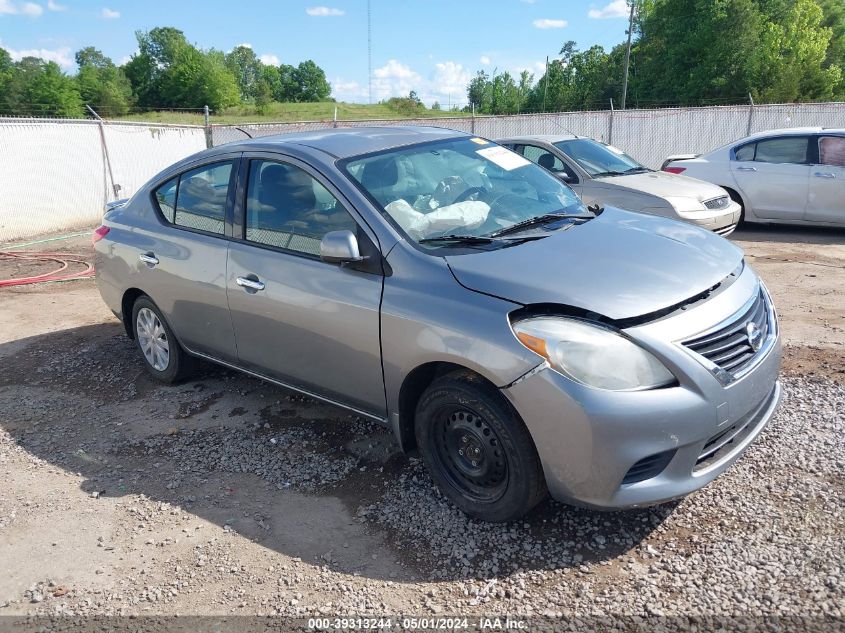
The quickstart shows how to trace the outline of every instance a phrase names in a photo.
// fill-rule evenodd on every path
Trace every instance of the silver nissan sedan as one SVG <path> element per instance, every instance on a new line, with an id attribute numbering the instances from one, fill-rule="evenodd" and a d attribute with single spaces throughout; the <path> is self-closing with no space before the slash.
<path id="1" fill-rule="evenodd" d="M 134 340 L 150 374 L 167 383 L 187 378 L 196 358 L 209 360 L 337 405 L 390 426 L 403 450 L 418 449 L 438 486 L 464 513 L 488 521 L 520 518 L 549 493 L 558 500 L 601 510 L 661 503 L 698 489 L 726 470 L 767 425 L 779 403 L 780 344 L 775 310 L 765 287 L 736 246 L 713 233 L 685 223 L 608 207 L 586 207 L 567 185 L 524 157 L 485 139 L 441 128 L 394 127 L 326 130 L 256 139 L 203 151 L 161 172 L 124 204 L 111 208 L 94 234 L 97 280 L 103 298 Z"/>

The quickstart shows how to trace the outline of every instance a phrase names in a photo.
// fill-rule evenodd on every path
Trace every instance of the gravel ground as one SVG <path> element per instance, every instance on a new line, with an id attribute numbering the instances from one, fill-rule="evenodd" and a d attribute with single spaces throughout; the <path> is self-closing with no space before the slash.
<path id="1" fill-rule="evenodd" d="M 372 616 L 394 615 L 478 617 L 505 614 L 554 629 L 640 626 L 688 629 L 701 617 L 751 618 L 716 621 L 709 628 L 759 628 L 761 616 L 781 616 L 772 626 L 791 624 L 791 630 L 839 630 L 845 620 L 845 396 L 841 348 L 829 344 L 809 353 L 805 345 L 789 349 L 784 402 L 774 420 L 736 465 L 709 486 L 679 502 L 642 510 L 600 514 L 547 502 L 518 524 L 490 525 L 467 519 L 440 496 L 418 459 L 400 454 L 387 430 L 326 405 L 231 372 L 208 367 L 193 381 L 174 387 L 159 386 L 148 379 L 131 344 L 101 304 L 91 281 L 4 294 L 0 299 L 7 316 L 17 314 L 25 325 L 0 342 L 0 555 L 8 572 L 0 577 L 0 615 L 33 616 L 130 614 L 138 616 L 207 615 Z M 31 316 L 44 305 L 54 307 L 61 324 L 51 329 Z M 800 370 L 810 360 L 813 372 Z"/>

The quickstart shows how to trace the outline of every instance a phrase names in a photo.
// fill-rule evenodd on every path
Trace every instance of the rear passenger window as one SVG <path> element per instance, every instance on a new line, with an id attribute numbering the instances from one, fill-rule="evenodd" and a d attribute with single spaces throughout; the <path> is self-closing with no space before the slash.
<path id="1" fill-rule="evenodd" d="M 304 170 L 291 164 L 254 159 L 250 164 L 247 192 L 245 234 L 246 240 L 257 243 L 318 256 L 320 252 L 320 242 L 327 232 L 341 230 L 357 231 L 357 224 L 336 198 L 322 185 Z"/>
<path id="2" fill-rule="evenodd" d="M 225 225 L 225 211 L 233 162 L 227 162 L 208 165 L 186 172 L 160 186 L 155 193 L 159 208 L 167 221 L 175 225 L 216 234 L 223 234 Z"/>
<path id="3" fill-rule="evenodd" d="M 845 137 L 824 137 L 819 140 L 819 146 L 820 164 L 835 166 L 845 166 Z"/>
<path id="4" fill-rule="evenodd" d="M 751 161 L 778 164 L 806 164 L 808 159 L 809 137 L 792 136 L 792 137 L 775 138 L 763 140 L 742 147 L 735 151 L 736 161 Z"/>
<path id="5" fill-rule="evenodd" d="M 756 147 L 756 144 L 752 143 L 744 146 L 736 150 L 735 155 L 737 161 L 753 161 Z"/>
<path id="6" fill-rule="evenodd" d="M 176 195 L 179 179 L 176 177 L 158 188 L 155 194 L 159 208 L 167 221 L 172 223 L 175 217 Z"/>

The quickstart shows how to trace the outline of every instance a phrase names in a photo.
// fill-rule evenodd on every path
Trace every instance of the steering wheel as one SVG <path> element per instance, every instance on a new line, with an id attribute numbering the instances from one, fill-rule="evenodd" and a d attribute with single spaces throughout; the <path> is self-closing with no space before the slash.
<path id="1" fill-rule="evenodd" d="M 452 204 L 463 202 L 469 199 L 472 195 L 485 193 L 487 190 L 486 188 L 478 186 L 470 187 L 456 197 Z"/>

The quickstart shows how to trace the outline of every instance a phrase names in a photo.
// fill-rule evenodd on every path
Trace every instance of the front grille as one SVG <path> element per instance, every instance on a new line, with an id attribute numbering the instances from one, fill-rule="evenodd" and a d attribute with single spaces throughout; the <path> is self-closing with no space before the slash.
<path id="1" fill-rule="evenodd" d="M 684 342 L 687 348 L 706 358 L 722 369 L 733 374 L 737 374 L 750 364 L 761 347 L 752 347 L 752 335 L 755 328 L 759 333 L 760 344 L 766 343 L 771 325 L 769 321 L 767 300 L 761 288 L 751 307 L 736 320 L 724 327 L 715 331 Z"/>
<path id="2" fill-rule="evenodd" d="M 728 456 L 746 438 L 756 429 L 761 421 L 761 416 L 767 409 L 775 395 L 775 389 L 771 394 L 757 407 L 744 417 L 726 429 L 713 436 L 706 442 L 697 459 L 693 472 L 698 472 Z"/>
<path id="3" fill-rule="evenodd" d="M 703 204 L 708 209 L 715 210 L 722 209 L 726 208 L 729 204 L 729 196 L 722 196 L 720 197 L 705 201 Z"/>
<path id="4" fill-rule="evenodd" d="M 626 474 L 622 481 L 622 485 L 635 483 L 649 479 L 656 476 L 662 472 L 676 453 L 676 449 L 671 450 L 651 455 L 640 460 L 633 465 Z"/>
<path id="5" fill-rule="evenodd" d="M 724 236 L 730 235 L 736 228 L 738 224 L 731 224 L 713 231 L 719 235 Z"/>

